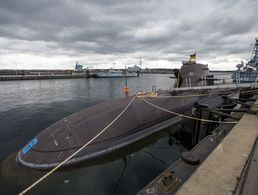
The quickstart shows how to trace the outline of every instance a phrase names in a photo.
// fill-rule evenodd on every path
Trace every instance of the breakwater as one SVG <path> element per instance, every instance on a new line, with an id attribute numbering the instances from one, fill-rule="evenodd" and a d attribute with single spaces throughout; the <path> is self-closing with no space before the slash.
<path id="1" fill-rule="evenodd" d="M 90 76 L 90 72 L 87 70 L 78 71 L 68 70 L 0 70 L 0 81 L 22 80 L 33 80 L 52 79 L 63 79 L 82 78 L 89 78 Z"/>
<path id="2" fill-rule="evenodd" d="M 34 80 L 51 79 L 64 79 L 81 78 L 87 78 L 90 76 L 84 75 L 8 75 L 4 76 L 0 76 L 0 81 L 4 81 L 19 80 Z"/>
<path id="3" fill-rule="evenodd" d="M 101 72 L 106 72 L 109 70 L 107 69 L 86 69 L 78 71 L 79 70 L 70 70 L 66 69 L 62 70 L 63 69 L 55 70 L 44 70 L 40 69 L 28 70 L 16 70 L 6 69 L 4 70 L 0 70 L 0 81 L 24 80 L 32 80 L 53 79 L 66 79 L 83 78 L 87 78 L 91 77 L 95 74 Z M 173 73 L 172 69 L 142 69 L 141 71 L 140 69 L 140 74 L 173 74 Z M 117 70 L 121 70 L 119 69 L 114 69 Z"/>

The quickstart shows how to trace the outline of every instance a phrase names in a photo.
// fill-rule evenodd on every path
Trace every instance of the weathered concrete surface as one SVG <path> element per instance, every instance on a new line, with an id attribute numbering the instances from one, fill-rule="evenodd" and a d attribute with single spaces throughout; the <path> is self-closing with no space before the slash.
<path id="1" fill-rule="evenodd" d="M 192 175 L 188 180 L 179 190 L 176 194 L 178 195 L 193 194 L 231 194 L 234 190 L 237 184 L 249 155 L 251 152 L 253 145 L 258 134 L 258 116 L 256 115 L 245 114 L 238 123 L 203 163 Z"/>
<path id="2" fill-rule="evenodd" d="M 243 177 L 243 183 L 240 189 L 241 189 L 240 193 L 236 193 L 239 194 L 246 195 L 244 194 L 251 195 L 257 195 L 258 193 L 258 137 L 256 140 L 256 143 L 253 149 L 253 152 L 251 158 L 249 159 L 249 163 L 247 167 L 247 169 Z"/>
<path id="3" fill-rule="evenodd" d="M 252 109 L 251 107 L 251 112 L 256 113 L 258 113 L 258 98 L 253 105 Z"/>

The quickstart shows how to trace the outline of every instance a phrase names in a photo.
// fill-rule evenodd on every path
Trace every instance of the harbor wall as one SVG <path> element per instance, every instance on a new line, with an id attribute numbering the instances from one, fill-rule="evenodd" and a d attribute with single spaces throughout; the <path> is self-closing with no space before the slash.
<path id="1" fill-rule="evenodd" d="M 4 81 L 21 80 L 33 80 L 52 79 L 64 79 L 83 78 L 89 78 L 90 76 L 90 72 L 87 70 L 80 71 L 66 70 L 0 70 L 0 81 Z"/>

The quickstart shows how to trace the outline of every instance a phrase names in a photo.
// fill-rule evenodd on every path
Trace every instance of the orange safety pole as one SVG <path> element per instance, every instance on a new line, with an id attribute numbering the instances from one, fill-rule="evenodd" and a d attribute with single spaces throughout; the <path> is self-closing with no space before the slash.
<path id="1" fill-rule="evenodd" d="M 126 96 L 128 96 L 129 92 L 128 86 L 125 86 L 123 90 Z"/>

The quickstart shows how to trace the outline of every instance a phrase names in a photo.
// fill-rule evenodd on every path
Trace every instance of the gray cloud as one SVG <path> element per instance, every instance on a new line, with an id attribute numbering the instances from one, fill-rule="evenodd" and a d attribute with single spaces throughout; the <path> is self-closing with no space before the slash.
<path id="1" fill-rule="evenodd" d="M 77 58 L 81 59 L 84 63 L 99 63 L 111 63 L 112 59 L 118 61 L 128 57 L 128 64 L 140 57 L 150 63 L 154 60 L 166 60 L 168 65 L 179 63 L 181 58 L 197 51 L 199 57 L 212 63 L 214 58 L 219 56 L 227 62 L 233 57 L 238 61 L 250 51 L 250 44 L 258 34 L 258 24 L 256 20 L 258 16 L 258 2 L 254 0 L 214 0 L 210 1 L 200 0 L 193 1 L 181 0 L 163 0 L 159 1 L 151 0 L 136 1 L 112 0 L 37 0 L 30 1 L 20 0 L 0 0 L 0 54 L 2 59 L 7 59 L 7 55 L 14 55 L 25 54 L 33 57 L 42 56 L 54 58 L 60 56 L 67 56 L 67 62 L 61 62 L 68 63 Z M 14 63 L 10 60 L 2 60 L 2 63 Z"/>

